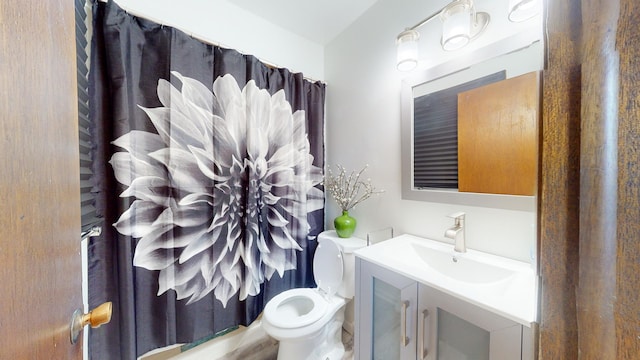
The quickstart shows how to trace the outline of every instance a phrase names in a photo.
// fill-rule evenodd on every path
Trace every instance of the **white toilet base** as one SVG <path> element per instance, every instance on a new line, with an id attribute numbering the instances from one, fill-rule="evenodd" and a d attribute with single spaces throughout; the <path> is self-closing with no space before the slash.
<path id="1" fill-rule="evenodd" d="M 331 322 L 315 333 L 303 338 L 280 340 L 277 360 L 342 360 L 345 350 L 342 341 L 342 324 L 344 320 L 344 307 L 342 307 L 335 315 Z"/>

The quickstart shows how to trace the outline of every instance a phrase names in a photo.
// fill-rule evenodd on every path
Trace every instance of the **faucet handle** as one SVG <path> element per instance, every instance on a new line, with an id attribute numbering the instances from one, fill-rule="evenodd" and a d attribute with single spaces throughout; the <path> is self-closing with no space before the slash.
<path id="1" fill-rule="evenodd" d="M 464 220 L 465 216 L 465 213 L 463 212 L 458 212 L 451 214 L 447 215 L 447 217 L 455 219 L 459 219 Z"/>

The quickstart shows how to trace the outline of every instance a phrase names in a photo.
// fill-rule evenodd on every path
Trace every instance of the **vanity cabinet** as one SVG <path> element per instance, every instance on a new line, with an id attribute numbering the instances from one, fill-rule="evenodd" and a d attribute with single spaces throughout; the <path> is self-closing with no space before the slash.
<path id="1" fill-rule="evenodd" d="M 416 359 L 415 330 L 417 326 L 417 303 L 418 289 L 415 281 L 396 273 L 362 260 L 356 257 L 355 328 L 354 344 L 355 359 Z"/>
<path id="2" fill-rule="evenodd" d="M 372 359 L 388 360 L 393 359 L 449 360 L 488 360 L 533 359 L 533 347 L 530 328 L 479 307 L 380 266 L 360 258 L 356 258 L 356 293 L 355 297 L 356 327 L 354 340 L 355 359 L 365 360 Z"/>

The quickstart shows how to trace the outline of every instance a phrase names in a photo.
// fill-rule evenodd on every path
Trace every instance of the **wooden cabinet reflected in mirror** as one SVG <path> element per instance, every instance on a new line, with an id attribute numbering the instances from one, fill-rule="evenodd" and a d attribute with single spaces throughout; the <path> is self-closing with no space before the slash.
<path id="1" fill-rule="evenodd" d="M 538 131 L 540 99 L 539 94 L 539 72 L 532 72 L 523 75 L 494 83 L 463 92 L 458 95 L 458 191 L 467 192 L 533 196 L 536 192 L 537 177 Z"/>

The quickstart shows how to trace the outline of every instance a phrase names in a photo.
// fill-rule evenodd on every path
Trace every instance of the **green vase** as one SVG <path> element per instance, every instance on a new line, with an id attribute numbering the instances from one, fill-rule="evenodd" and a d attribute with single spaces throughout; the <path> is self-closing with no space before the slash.
<path id="1" fill-rule="evenodd" d="M 349 238 L 353 233 L 355 229 L 356 225 L 356 219 L 350 216 L 347 210 L 342 211 L 342 215 L 335 218 L 334 223 L 335 230 L 339 237 L 344 238 Z"/>

